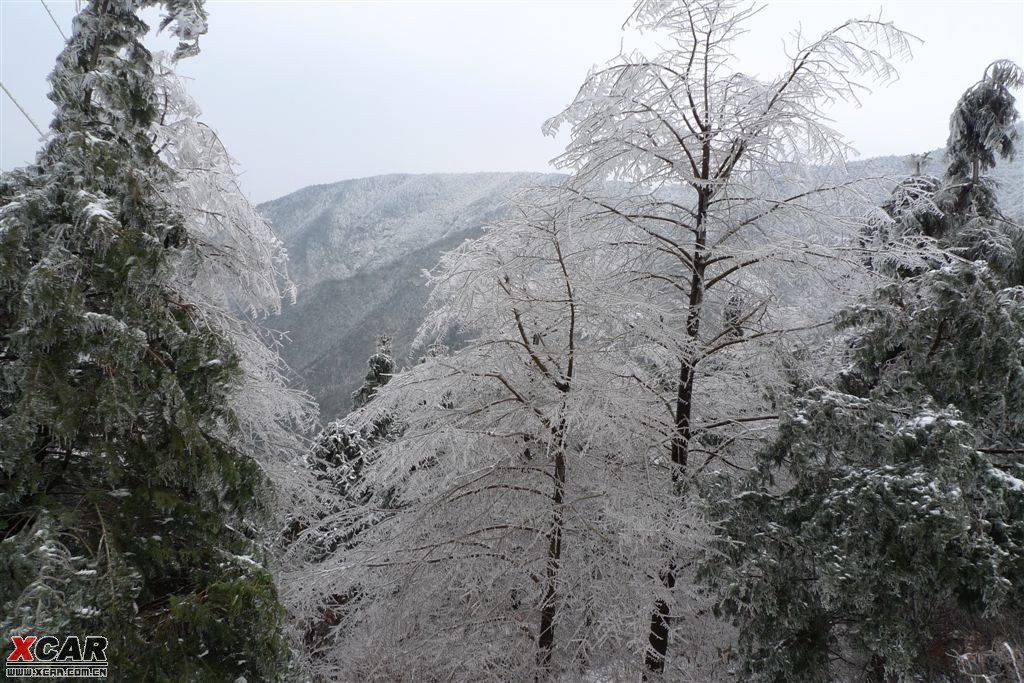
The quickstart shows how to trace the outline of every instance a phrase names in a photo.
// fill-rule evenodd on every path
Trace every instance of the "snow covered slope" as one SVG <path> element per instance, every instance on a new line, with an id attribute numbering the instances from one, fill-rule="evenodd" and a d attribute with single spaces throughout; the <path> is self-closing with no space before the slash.
<path id="1" fill-rule="evenodd" d="M 527 186 L 550 182 L 560 176 L 531 173 L 473 173 L 463 174 L 388 175 L 308 187 L 260 206 L 260 211 L 270 219 L 278 236 L 289 248 L 290 270 L 301 288 L 307 289 L 325 281 L 348 278 L 358 273 L 383 267 L 426 245 L 479 226 L 499 215 L 502 199 Z"/>
<path id="2" fill-rule="evenodd" d="M 562 175 L 534 173 L 477 173 L 459 174 L 389 175 L 308 187 L 258 207 L 287 247 L 291 273 L 299 289 L 298 303 L 287 308 L 271 326 L 290 333 L 283 356 L 320 403 L 324 422 L 346 413 L 351 406 L 351 392 L 360 385 L 377 336 L 385 332 L 394 339 L 394 355 L 400 366 L 416 360 L 409 355 L 411 341 L 424 316 L 427 291 L 420 273 L 436 264 L 441 253 L 480 233 L 480 227 L 502 216 L 506 199 L 524 188 L 557 182 Z"/>

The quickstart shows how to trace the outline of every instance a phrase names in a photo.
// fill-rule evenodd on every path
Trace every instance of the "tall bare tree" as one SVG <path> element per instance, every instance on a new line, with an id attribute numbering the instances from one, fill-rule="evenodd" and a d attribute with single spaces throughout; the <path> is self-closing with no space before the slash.
<path id="1" fill-rule="evenodd" d="M 631 236 L 621 243 L 636 253 L 631 280 L 648 279 L 661 283 L 662 308 L 673 312 L 680 324 L 656 342 L 674 352 L 673 425 L 667 439 L 668 479 L 681 494 L 697 469 L 690 459 L 699 447 L 711 459 L 721 458 L 749 425 L 775 418 L 759 408 L 728 399 L 726 413 L 718 413 L 705 388 L 722 386 L 722 378 L 734 370 L 739 346 L 781 336 L 808 323 L 786 316 L 787 301 L 771 278 L 793 265 L 819 267 L 836 240 L 827 234 L 837 218 L 822 209 L 822 200 L 852 188 L 829 180 L 826 174 L 804 174 L 805 165 L 842 163 L 849 148 L 841 136 L 827 125 L 827 106 L 838 100 L 857 102 L 868 81 L 894 78 L 893 58 L 909 56 L 909 36 L 880 19 L 850 20 L 812 40 L 797 32 L 789 42 L 787 69 L 768 81 L 738 71 L 731 48 L 758 9 L 736 0 L 646 1 L 639 2 L 630 20 L 635 27 L 666 37 L 668 46 L 652 57 L 634 51 L 589 74 L 572 103 L 544 127 L 551 134 L 564 125 L 571 129 L 571 142 L 556 163 L 574 171 L 574 185 L 580 196 L 631 227 Z M 664 589 L 652 612 L 646 662 L 650 671 L 663 671 L 667 651 L 673 589 L 681 572 L 673 549 L 665 547 Z M 606 181 L 622 181 L 628 189 L 609 198 Z M 729 307 L 730 324 L 715 325 Z M 698 438 L 712 430 L 718 438 Z"/>
<path id="2" fill-rule="evenodd" d="M 359 530 L 316 574 L 304 574 L 288 596 L 298 609 L 314 613 L 331 601 L 336 627 L 331 650 L 319 652 L 317 668 L 327 676 L 347 666 L 345 676 L 383 680 L 405 675 L 421 680 L 449 677 L 461 680 L 532 680 L 588 669 L 626 671 L 637 664 L 635 642 L 642 641 L 662 559 L 646 551 L 667 534 L 675 547 L 691 542 L 690 524 L 672 504 L 671 494 L 651 489 L 651 458 L 666 423 L 651 431 L 646 415 L 658 419 L 661 404 L 643 385 L 656 380 L 652 363 L 642 363 L 644 341 L 637 336 L 635 320 L 659 317 L 644 290 L 620 288 L 612 275 L 622 268 L 600 223 L 619 228 L 568 192 L 552 190 L 532 195 L 515 218 L 490 228 L 484 237 L 445 257 L 434 276 L 433 311 L 423 335 L 456 326 L 472 339 L 463 349 L 433 356 L 410 370 L 399 373 L 352 419 L 354 427 L 386 415 L 402 425 L 402 432 L 370 453 L 362 474 L 370 497 L 365 507 L 341 512 L 333 521 Z"/>

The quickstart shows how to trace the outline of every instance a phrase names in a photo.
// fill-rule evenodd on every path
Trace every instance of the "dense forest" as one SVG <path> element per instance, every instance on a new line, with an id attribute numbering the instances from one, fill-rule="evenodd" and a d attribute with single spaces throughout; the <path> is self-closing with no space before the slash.
<path id="1" fill-rule="evenodd" d="M 828 118 L 829 107 L 895 80 L 917 39 L 881 18 L 850 19 L 817 37 L 794 33 L 784 47 L 788 65 L 771 79 L 742 73 L 732 52 L 758 8 L 735 0 L 638 1 L 627 25 L 658 38 L 654 51 L 624 53 L 594 69 L 542 132 L 569 136 L 555 174 L 483 174 L 467 178 L 387 179 L 312 188 L 256 208 L 241 190 L 234 162 L 175 72 L 180 61 L 197 58 L 210 21 L 203 0 L 93 0 L 83 4 L 49 79 L 55 116 L 33 164 L 0 175 L 0 625 L 7 657 L 14 637 L 103 635 L 111 679 L 129 681 L 672 681 L 1024 683 L 1024 185 L 1016 155 L 1022 130 L 1016 105 L 1024 71 L 1010 59 L 980 65 L 952 112 L 945 148 L 883 163 L 848 163 L 851 146 Z M 152 7 L 178 46 L 168 55 L 146 49 Z M 343 213 L 354 227 L 341 239 L 323 227 Z M 298 324 L 311 332 L 294 342 L 284 333 Z"/>

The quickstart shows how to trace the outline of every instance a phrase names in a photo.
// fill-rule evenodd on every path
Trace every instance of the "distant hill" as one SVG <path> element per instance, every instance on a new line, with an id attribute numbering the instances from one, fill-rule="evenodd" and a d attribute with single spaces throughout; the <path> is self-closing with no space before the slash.
<path id="1" fill-rule="evenodd" d="M 558 183 L 564 176 L 556 174 L 522 173 L 476 173 L 458 174 L 389 175 L 308 187 L 258 207 L 288 249 L 291 273 L 299 289 L 298 303 L 287 307 L 270 325 L 289 334 L 290 341 L 282 351 L 286 360 L 320 404 L 323 422 L 344 414 L 351 408 L 351 394 L 361 383 L 378 334 L 385 333 L 393 338 L 393 353 L 400 366 L 415 362 L 412 340 L 425 315 L 427 292 L 421 273 L 437 264 L 441 253 L 481 234 L 481 227 L 505 215 L 507 198 L 525 188 Z M 1024 222 L 1024 165 L 1020 160 L 1000 165 L 993 174 L 1000 186 L 1001 204 L 1013 220 Z M 852 177 L 904 176 L 912 172 L 913 164 L 908 156 L 888 156 L 850 162 L 843 174 Z M 931 151 L 921 171 L 939 176 L 945 167 L 942 150 Z"/>
<path id="2" fill-rule="evenodd" d="M 390 175 L 308 187 L 258 207 L 288 249 L 291 274 L 299 289 L 298 301 L 270 323 L 273 328 L 289 332 L 290 341 L 283 350 L 284 358 L 319 402 L 325 423 L 351 408 L 351 394 L 361 383 L 378 334 L 385 333 L 393 337 L 393 351 L 399 365 L 416 361 L 410 355 L 411 343 L 424 316 L 427 291 L 421 273 L 437 264 L 441 253 L 481 234 L 481 227 L 504 216 L 506 199 L 525 188 L 556 183 L 564 176 L 538 173 L 476 173 L 460 174 Z"/>

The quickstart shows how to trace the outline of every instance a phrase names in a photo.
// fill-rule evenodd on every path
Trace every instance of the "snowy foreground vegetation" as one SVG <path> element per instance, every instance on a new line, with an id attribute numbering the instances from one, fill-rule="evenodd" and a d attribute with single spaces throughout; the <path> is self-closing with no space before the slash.
<path id="1" fill-rule="evenodd" d="M 845 138 L 827 125 L 826 107 L 896 78 L 896 63 L 910 56 L 913 38 L 879 19 L 851 20 L 820 36 L 793 36 L 788 68 L 769 81 L 737 72 L 730 51 L 754 10 L 732 0 L 638 1 L 629 25 L 658 35 L 659 52 L 623 54 L 589 73 L 572 102 L 543 128 L 570 132 L 557 176 L 536 176 L 469 241 L 461 234 L 430 267 L 428 308 L 406 363 L 382 335 L 347 414 L 318 416 L 313 399 L 293 387 L 268 320 L 295 296 L 283 244 L 238 188 L 231 159 L 173 73 L 176 61 L 195 56 L 208 19 L 201 0 L 96 0 L 85 4 L 50 79 L 56 115 L 35 164 L 0 176 L 0 620 L 2 635 L 105 635 L 112 679 L 130 681 L 1024 681 L 1024 212 L 1019 171 L 1007 171 L 1020 135 L 1014 95 L 1024 84 L 1024 72 L 1011 61 L 983 65 L 952 113 L 945 151 L 900 173 L 851 171 Z M 330 241 L 296 265 L 303 279 L 345 276 L 381 259 L 386 246 L 363 241 L 351 255 Z M 180 44 L 168 57 L 146 51 L 140 11 L 155 4 Z M 390 237 L 407 243 L 418 229 L 380 217 Z M 280 201 L 268 213 L 306 210 Z"/>

